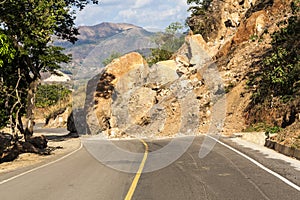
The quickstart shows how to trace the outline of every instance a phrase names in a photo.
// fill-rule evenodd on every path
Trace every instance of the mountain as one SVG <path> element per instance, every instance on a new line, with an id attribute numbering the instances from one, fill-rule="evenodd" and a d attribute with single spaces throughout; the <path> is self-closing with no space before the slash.
<path id="1" fill-rule="evenodd" d="M 123 23 L 112 23 L 104 22 L 102 23 L 97 25 L 91 26 L 80 26 L 79 29 L 80 34 L 78 38 L 80 43 L 80 41 L 87 41 L 91 40 L 92 41 L 96 41 L 101 39 L 110 37 L 117 34 L 130 29 L 142 29 L 142 28 L 131 24 Z"/>
<path id="2" fill-rule="evenodd" d="M 75 79 L 77 74 L 78 79 L 83 77 L 88 78 L 92 78 L 88 75 L 92 70 L 95 75 L 95 71 L 99 71 L 103 66 L 102 62 L 107 58 L 113 53 L 125 54 L 126 53 L 135 51 L 144 53 L 148 54 L 151 48 L 156 47 L 152 39 L 154 33 L 147 31 L 141 27 L 136 26 L 131 24 L 123 23 L 111 23 L 105 22 L 100 24 L 92 26 L 80 26 L 79 29 L 80 34 L 78 37 L 78 41 L 73 45 L 69 43 L 60 41 L 56 41 L 55 44 L 66 48 L 65 53 L 72 54 L 72 62 L 67 65 L 63 66 L 63 69 L 71 71 L 75 74 Z M 80 74 L 76 73 L 80 71 Z"/>

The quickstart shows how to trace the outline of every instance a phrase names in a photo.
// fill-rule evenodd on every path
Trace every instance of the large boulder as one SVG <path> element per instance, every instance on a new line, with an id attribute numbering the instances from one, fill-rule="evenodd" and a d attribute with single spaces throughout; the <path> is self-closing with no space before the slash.
<path id="1" fill-rule="evenodd" d="M 12 135 L 5 133 L 0 132 L 0 163 L 4 162 L 8 162 L 13 160 L 17 158 L 19 154 L 18 147 L 13 143 L 13 139 Z"/>
<path id="2" fill-rule="evenodd" d="M 158 62 L 150 67 L 139 53 L 130 53 L 114 60 L 104 68 L 102 72 L 89 81 L 87 90 L 87 96 L 84 111 L 87 119 L 88 129 L 94 134 L 101 132 L 112 137 L 117 137 L 125 135 L 129 135 L 133 136 L 137 134 L 146 136 L 157 135 L 174 135 L 180 132 L 184 133 L 196 128 L 206 126 L 202 130 L 206 130 L 210 120 L 210 90 L 214 93 L 216 92 L 215 85 L 219 81 L 214 78 L 215 74 L 209 75 L 211 68 L 206 72 L 206 63 L 211 61 L 211 57 L 214 52 L 211 52 L 207 44 L 203 39 L 201 35 L 191 35 L 186 38 L 185 43 L 175 55 L 169 60 Z M 209 84 L 207 87 L 204 78 L 208 79 Z M 200 116 L 194 113 L 200 113 Z"/>
<path id="3" fill-rule="evenodd" d="M 93 94 L 93 98 L 87 102 L 86 101 L 85 107 L 87 122 L 91 133 L 97 133 L 101 131 L 107 130 L 111 128 L 110 121 L 112 113 L 111 107 L 113 102 L 113 95 L 122 94 L 126 93 L 126 91 L 129 91 L 134 88 L 137 83 L 137 79 L 143 75 L 143 70 L 147 64 L 143 57 L 139 54 L 134 52 L 125 55 L 119 58 L 113 60 L 110 64 L 106 66 L 102 73 L 101 73 L 95 77 L 99 78 L 95 80 L 96 84 L 95 92 Z M 91 90 L 91 88 L 87 88 L 87 90 Z M 92 94 L 91 92 L 88 94 Z"/>
<path id="4" fill-rule="evenodd" d="M 33 145 L 35 148 L 40 149 L 45 149 L 47 146 L 48 141 L 46 137 L 43 135 L 39 136 L 33 136 L 29 138 L 27 138 L 26 142 L 27 142 Z"/>
<path id="5" fill-rule="evenodd" d="M 68 118 L 70 114 L 72 111 L 71 107 L 67 106 L 67 107 L 59 109 L 54 112 L 46 118 L 46 124 L 45 122 L 46 127 L 53 128 L 66 127 L 67 125 Z"/>

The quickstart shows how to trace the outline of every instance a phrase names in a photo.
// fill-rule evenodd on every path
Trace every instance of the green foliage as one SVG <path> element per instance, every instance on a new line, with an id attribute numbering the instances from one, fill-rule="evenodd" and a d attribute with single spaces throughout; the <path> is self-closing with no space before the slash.
<path id="1" fill-rule="evenodd" d="M 180 22 L 174 22 L 170 24 L 165 30 L 166 33 L 171 34 L 175 34 L 180 33 L 181 29 L 182 31 L 184 27 Z"/>
<path id="2" fill-rule="evenodd" d="M 152 65 L 160 61 L 169 60 L 172 55 L 174 53 L 161 48 L 154 48 L 152 49 L 151 50 L 151 56 L 146 59 L 149 65 Z"/>
<path id="3" fill-rule="evenodd" d="M 271 126 L 261 122 L 259 123 L 253 124 L 249 126 L 245 129 L 244 128 L 243 132 L 262 132 L 262 131 L 266 132 L 266 134 L 272 133 L 271 134 L 280 132 L 282 129 L 280 127 L 276 126 Z"/>
<path id="4" fill-rule="evenodd" d="M 187 10 L 192 12 L 192 15 L 204 15 L 205 13 L 208 9 L 211 4 L 212 0 L 187 0 L 187 4 L 190 5 L 194 5 L 192 6 Z"/>
<path id="5" fill-rule="evenodd" d="M 257 132 L 264 131 L 266 128 L 266 124 L 264 123 L 255 123 L 257 124 L 253 124 L 247 127 L 247 128 L 242 131 L 244 132 Z"/>
<path id="6" fill-rule="evenodd" d="M 60 84 L 55 84 L 57 85 L 40 85 L 37 90 L 36 99 L 36 106 L 40 108 L 43 108 L 51 106 L 57 104 L 59 100 L 62 100 L 68 97 L 71 93 L 71 91 L 67 89 L 67 88 Z"/>
<path id="7" fill-rule="evenodd" d="M 13 48 L 13 44 L 12 43 L 6 35 L 0 32 L 0 67 L 2 67 L 6 61 L 8 63 L 12 62 L 12 61 L 15 56 L 15 52 L 17 51 Z"/>
<path id="8" fill-rule="evenodd" d="M 15 118 L 25 114 L 25 107 L 27 110 L 27 117 L 32 118 L 33 98 L 29 98 L 29 95 L 34 96 L 35 86 L 40 76 L 40 71 L 48 71 L 52 72 L 55 69 L 59 68 L 60 63 L 70 61 L 70 56 L 63 53 L 63 49 L 59 47 L 53 46 L 53 36 L 59 39 L 66 40 L 73 43 L 77 40 L 78 30 L 75 26 L 75 8 L 83 9 L 89 3 L 99 3 L 95 0 L 57 0 L 53 1 L 43 0 L 5 0 L 0 3 L 0 90 L 0 118 L 1 116 L 0 126 L 6 123 L 8 118 L 3 116 L 11 116 L 14 122 L 17 120 L 21 123 L 20 119 Z M 22 133 L 22 127 L 18 127 Z"/>
<path id="9" fill-rule="evenodd" d="M 117 52 L 113 52 L 110 56 L 103 61 L 102 64 L 105 66 L 111 63 L 113 60 L 122 56 L 122 54 Z"/>
<path id="10" fill-rule="evenodd" d="M 191 6 L 187 10 L 191 12 L 191 16 L 186 19 L 186 23 L 190 28 L 193 32 L 195 34 L 201 34 L 206 41 L 209 41 L 209 39 L 214 38 L 217 34 L 217 30 L 216 32 L 217 27 L 219 27 L 221 22 L 219 14 L 221 10 L 220 6 L 216 5 L 211 7 L 213 0 L 187 0 L 187 4 Z"/>
<path id="11" fill-rule="evenodd" d="M 249 40 L 253 42 L 257 40 L 258 39 L 258 35 L 251 35 L 249 39 Z"/>
<path id="12" fill-rule="evenodd" d="M 299 0 L 296 0 L 291 4 L 294 14 L 286 20 L 280 22 L 278 25 L 280 29 L 272 35 L 272 50 L 268 53 L 260 64 L 262 65 L 262 69 L 261 74 L 257 74 L 256 78 L 251 81 L 250 85 L 258 85 L 258 88 L 252 97 L 255 102 L 263 102 L 266 97 L 271 96 L 278 96 L 285 99 L 293 99 L 292 96 L 300 89 L 299 85 L 300 77 L 300 44 L 299 40 L 300 36 Z"/>
<path id="13" fill-rule="evenodd" d="M 247 84 L 249 88 L 252 92 L 251 101 L 245 110 L 248 123 L 256 123 L 265 120 L 272 124 L 283 128 L 293 123 L 295 116 L 290 117 L 287 119 L 286 112 L 292 112 L 289 114 L 298 113 L 299 109 L 298 103 L 300 98 L 300 45 L 299 36 L 300 38 L 299 0 L 295 0 L 291 5 L 293 11 L 286 14 L 287 18 L 277 24 L 278 30 L 271 35 L 272 39 L 272 46 L 270 50 L 262 56 L 260 61 L 252 63 L 253 66 L 257 65 L 260 69 L 254 71 L 249 74 L 249 80 Z M 280 123 L 276 120 L 280 115 L 284 119 Z M 278 128 L 271 127 L 267 131 L 277 131 Z M 268 111 L 272 112 L 271 116 L 267 117 Z"/>
<path id="14" fill-rule="evenodd" d="M 146 57 L 147 62 L 151 65 L 157 63 L 157 62 L 170 59 L 174 52 L 178 50 L 182 45 L 184 42 L 184 35 L 180 33 L 180 30 L 183 30 L 183 26 L 178 22 L 174 22 L 176 23 L 171 23 L 165 30 L 165 32 L 161 32 L 156 34 L 153 39 L 156 44 L 159 48 L 152 48 L 151 51 L 151 56 L 147 58 Z"/>
<path id="15" fill-rule="evenodd" d="M 273 127 L 267 127 L 265 131 L 267 132 L 265 133 L 271 133 L 272 134 L 280 132 L 282 129 L 280 127 L 276 126 L 271 126 Z"/>

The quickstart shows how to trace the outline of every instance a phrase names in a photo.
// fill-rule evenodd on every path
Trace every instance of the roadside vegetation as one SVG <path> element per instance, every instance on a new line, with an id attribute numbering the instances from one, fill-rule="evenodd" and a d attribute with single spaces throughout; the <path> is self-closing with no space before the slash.
<path id="1" fill-rule="evenodd" d="M 299 40 L 300 34 L 300 20 L 299 16 L 300 0 L 292 1 L 290 17 L 278 23 L 279 29 L 271 35 L 272 37 L 272 49 L 264 55 L 260 61 L 252 64 L 259 66 L 260 70 L 252 74 L 248 83 L 248 87 L 254 91 L 251 100 L 251 102 L 245 110 L 255 117 L 255 119 L 250 116 L 249 121 L 250 124 L 263 122 L 265 120 L 259 117 L 258 113 L 265 109 L 270 109 L 268 110 L 276 109 L 280 110 L 280 114 L 284 119 L 279 122 L 274 121 L 269 124 L 271 126 L 277 126 L 281 128 L 285 128 L 295 122 L 296 114 L 300 112 L 300 52 L 300 44 Z"/>
<path id="2" fill-rule="evenodd" d="M 236 43 L 231 44 L 229 52 L 221 58 L 224 62 L 220 61 L 221 67 L 225 67 L 232 57 L 231 53 L 238 53 L 235 49 L 243 50 L 247 45 L 249 49 L 261 46 L 256 49 L 267 49 L 262 53 L 253 51 L 254 57 L 243 62 L 251 62 L 245 77 L 241 77 L 247 83 L 245 93 L 250 93 L 251 97 L 250 101 L 245 104 L 243 115 L 245 118 L 247 128 L 242 131 L 263 131 L 267 133 L 276 133 L 277 137 L 273 139 L 283 144 L 299 148 L 300 146 L 299 117 L 300 109 L 300 40 L 300 0 L 291 0 L 280 3 L 278 2 L 263 0 L 259 0 L 246 12 L 244 22 L 246 23 L 250 16 L 254 13 L 271 7 L 276 4 L 281 6 L 284 10 L 273 11 L 276 13 L 269 14 L 270 19 L 279 23 L 268 24 L 261 36 L 254 33 L 249 34 L 249 41 L 242 44 Z M 214 0 L 186 0 L 190 6 L 189 10 L 192 14 L 187 18 L 186 23 L 195 34 L 201 34 L 206 42 L 214 42 L 220 23 L 219 13 L 221 4 Z M 234 88 L 236 84 L 229 83 L 225 90 L 227 94 Z M 246 31 L 241 34 L 247 34 Z M 264 41 L 266 37 L 268 40 Z"/>
<path id="3" fill-rule="evenodd" d="M 0 93 L 1 97 L 0 106 L 0 116 L 2 116 L 0 123 L 0 128 L 9 124 L 14 138 L 18 138 L 17 134 L 18 132 L 24 135 L 26 139 L 32 136 L 33 132 L 33 127 L 35 95 L 39 80 L 41 76 L 40 71 L 47 71 L 52 72 L 59 67 L 61 63 L 69 62 L 71 57 L 63 53 L 63 48 L 53 45 L 53 35 L 60 39 L 75 43 L 77 40 L 76 36 L 80 33 L 74 24 L 76 8 L 83 9 L 89 2 L 98 3 L 98 0 L 84 0 L 77 1 L 62 0 L 54 1 L 36 0 L 32 1 L 22 0 L 18 1 L 12 0 L 5 0 L 0 3 L 0 75 Z M 23 115 L 27 117 L 24 125 L 21 119 Z"/>
<path id="4" fill-rule="evenodd" d="M 36 107 L 41 108 L 46 108 L 54 105 L 59 104 L 59 102 L 69 98 L 70 94 L 71 96 L 71 91 L 61 84 L 52 84 L 50 85 L 46 84 L 44 85 L 39 85 L 37 89 L 36 98 Z"/>
<path id="5" fill-rule="evenodd" d="M 63 114 L 68 108 L 72 108 L 72 92 L 62 84 L 46 84 L 44 85 L 39 85 L 37 89 L 36 97 L 36 101 L 35 105 L 36 105 L 35 111 L 36 115 L 35 118 L 38 119 L 45 119 L 45 124 L 47 125 L 50 120 L 50 119 L 54 119 L 59 115 Z"/>
<path id="6" fill-rule="evenodd" d="M 97 4 L 99 0 L 59 0 L 55 1 L 37 0 L 5 0 L 0 2 L 0 102 L 0 128 L 6 126 L 10 127 L 10 134 L 6 133 L 0 133 L 1 146 L 0 153 L 0 162 L 13 160 L 21 153 L 28 152 L 44 154 L 47 145 L 47 141 L 45 137 L 33 137 L 34 113 L 37 88 L 40 80 L 42 71 L 47 71 L 53 73 L 56 69 L 60 68 L 61 63 L 68 63 L 72 57 L 63 53 L 63 48 L 53 45 L 54 38 L 64 40 L 74 44 L 77 40 L 78 30 L 75 26 L 76 9 L 84 9 L 87 4 L 92 3 Z M 53 103 L 51 101 L 39 102 L 40 106 Z M 23 117 L 27 119 L 23 125 Z"/>

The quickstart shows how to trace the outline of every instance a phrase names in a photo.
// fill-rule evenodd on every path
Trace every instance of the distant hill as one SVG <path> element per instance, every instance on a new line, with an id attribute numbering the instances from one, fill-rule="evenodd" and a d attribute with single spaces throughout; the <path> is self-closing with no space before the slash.
<path id="1" fill-rule="evenodd" d="M 142 29 L 142 28 L 131 24 L 123 23 L 111 23 L 106 22 L 93 26 L 83 26 L 79 27 L 80 36 L 78 37 L 79 41 L 87 41 L 91 40 L 92 41 L 96 41 L 113 36 L 127 30 L 132 29 Z"/>
<path id="2" fill-rule="evenodd" d="M 102 61 L 107 58 L 113 53 L 117 53 L 124 54 L 129 52 L 136 51 L 145 54 L 149 53 L 151 48 L 156 47 L 151 38 L 155 33 L 149 32 L 142 28 L 131 24 L 123 23 L 111 23 L 105 22 L 100 24 L 92 26 L 83 26 L 79 27 L 80 36 L 79 34 L 78 39 L 75 45 L 73 45 L 67 42 L 60 41 L 56 41 L 55 44 L 66 48 L 65 53 L 72 54 L 72 62 L 66 66 L 63 66 L 63 70 L 71 71 L 77 78 L 90 78 L 94 75 L 103 67 Z M 78 71 L 80 71 L 80 77 L 79 77 Z"/>

